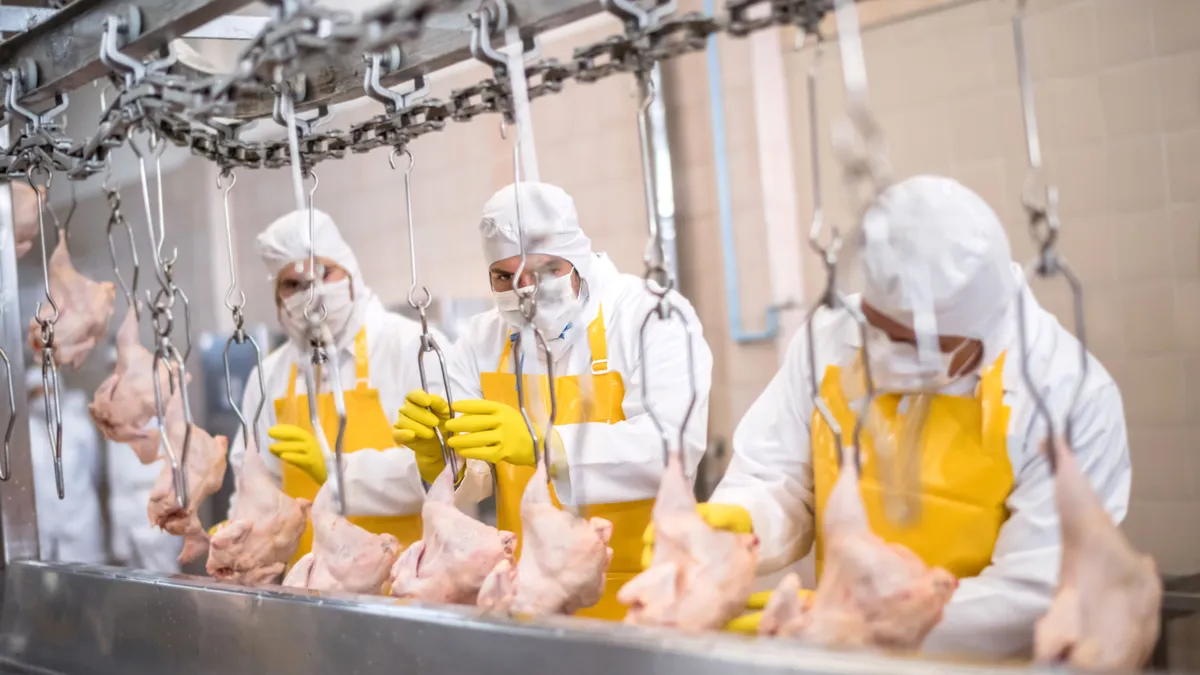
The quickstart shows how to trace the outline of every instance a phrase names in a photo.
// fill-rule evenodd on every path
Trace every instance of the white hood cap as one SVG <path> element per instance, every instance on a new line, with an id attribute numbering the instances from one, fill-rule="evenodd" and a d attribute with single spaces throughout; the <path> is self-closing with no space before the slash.
<path id="1" fill-rule="evenodd" d="M 312 249 L 309 238 L 308 212 L 297 210 L 279 218 L 268 226 L 256 239 L 256 249 L 268 272 L 268 279 L 274 279 L 276 274 L 287 265 L 308 260 Z M 332 217 L 320 210 L 314 210 L 315 230 L 315 255 L 330 259 L 347 271 L 352 280 L 352 286 L 357 296 L 365 296 L 365 288 L 356 256 L 342 237 Z"/>
<path id="2" fill-rule="evenodd" d="M 914 284 L 927 286 L 938 335 L 988 339 L 1003 320 L 1016 295 L 1018 280 L 1013 273 L 1009 241 L 995 212 L 978 195 L 953 179 L 935 176 L 915 176 L 888 187 L 864 222 L 863 265 L 866 284 L 862 298 L 878 310 L 905 325 L 914 327 Z"/>
<path id="3" fill-rule="evenodd" d="M 526 254 L 542 254 L 560 257 L 570 262 L 584 279 L 588 279 L 594 254 L 590 240 L 580 228 L 573 199 L 561 188 L 546 183 L 521 182 L 518 189 L 511 184 L 498 191 L 484 206 L 480 229 L 485 257 L 488 265 L 520 254 L 516 205 L 519 192 L 521 211 L 521 219 L 527 242 Z"/>

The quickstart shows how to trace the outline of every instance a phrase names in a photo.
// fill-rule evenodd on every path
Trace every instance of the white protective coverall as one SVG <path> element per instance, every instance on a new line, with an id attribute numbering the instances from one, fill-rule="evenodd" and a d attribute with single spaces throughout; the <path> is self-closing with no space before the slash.
<path id="1" fill-rule="evenodd" d="M 107 471 L 109 490 L 110 539 L 113 557 L 118 564 L 161 573 L 179 572 L 178 558 L 183 546 L 183 538 L 172 535 L 150 524 L 147 518 L 147 507 L 150 493 L 162 469 L 163 459 L 159 459 L 148 465 L 142 464 L 133 450 L 126 444 L 107 441 Z M 156 428 L 157 420 L 151 420 L 150 424 Z"/>
<path id="2" fill-rule="evenodd" d="M 34 482 L 41 560 L 105 564 L 104 528 L 98 494 L 100 461 L 99 452 L 99 436 L 88 415 L 86 396 L 81 392 L 62 388 L 60 396 L 63 432 L 62 462 L 64 478 L 64 499 L 60 500 L 57 493 L 52 448 L 47 428 L 40 367 L 27 371 L 26 384 L 31 394 L 29 403 L 30 419 L 30 445 Z M 143 503 L 142 520 L 146 517 Z"/>
<path id="3" fill-rule="evenodd" d="M 350 274 L 354 301 L 345 326 L 335 334 L 343 391 L 356 386 L 355 339 L 365 325 L 369 365 L 369 385 L 377 390 L 384 415 L 393 423 L 408 391 L 421 387 L 417 364 L 420 330 L 419 323 L 386 310 L 377 296 L 364 283 L 357 259 L 329 215 L 316 210 L 316 255 L 332 260 Z M 425 497 L 413 453 L 406 448 L 389 447 L 366 449 L 344 455 L 344 476 L 348 515 L 360 516 L 393 516 L 419 513 Z M 307 212 L 293 212 L 275 221 L 257 238 L 257 249 L 271 278 L 287 264 L 307 260 L 310 253 Z M 298 364 L 297 394 L 306 394 L 303 373 L 312 356 L 307 344 L 300 344 L 292 339 L 268 355 L 263 362 L 268 399 L 261 424 L 266 427 L 275 422 L 273 401 L 285 396 L 293 365 Z M 241 408 L 251 421 L 260 400 L 257 373 L 249 374 Z M 230 449 L 230 465 L 239 472 L 246 448 L 240 429 Z M 261 456 L 270 471 L 281 480 L 280 460 L 264 448 Z M 330 392 L 334 382 L 332 368 L 325 368 L 319 386 L 322 392 Z M 431 389 L 441 389 L 441 377 L 435 364 L 428 369 Z M 356 423 L 353 415 L 347 419 L 348 429 Z M 448 344 L 440 334 L 434 334 L 442 345 Z M 330 308 L 331 319 L 340 313 Z M 256 434 L 265 439 L 266 428 Z M 231 509 L 236 500 L 236 492 L 231 499 Z"/>
<path id="4" fill-rule="evenodd" d="M 896 256 L 880 256 L 864 251 L 865 285 L 863 300 L 910 327 L 912 310 L 894 280 L 906 272 L 879 267 L 881 260 L 928 271 L 938 335 L 974 337 L 984 342 L 983 364 L 992 363 L 1007 350 L 1002 372 L 1003 400 L 1011 411 L 1007 433 L 1007 448 L 1013 485 L 1004 503 L 1010 516 L 1000 525 L 990 562 L 976 577 L 963 578 L 941 621 L 923 644 L 926 652 L 1025 657 L 1031 650 L 1034 622 L 1046 611 L 1058 579 L 1061 539 L 1051 476 L 1039 445 L 1047 433 L 1021 373 L 1016 292 L 1024 294 L 1031 371 L 1057 425 L 1070 413 L 1075 457 L 1109 512 L 1118 524 L 1127 512 L 1131 473 L 1122 403 L 1116 384 L 1098 361 L 1089 355 L 1085 386 L 1074 410 L 1067 410 L 1080 376 L 1080 346 L 1077 340 L 1037 303 L 1011 257 L 1007 238 L 996 215 L 978 196 L 953 180 L 935 177 L 915 177 L 888 188 L 881 201 Z M 809 554 L 814 538 L 814 479 L 809 429 L 813 417 L 806 331 L 802 327 L 792 341 L 781 368 L 739 424 L 734 436 L 732 461 L 710 502 L 742 505 L 749 511 L 761 545 L 760 574 L 777 570 Z M 847 312 L 820 312 L 814 320 L 817 370 L 823 373 L 829 365 L 846 367 L 856 358 L 860 345 L 859 328 Z M 977 372 L 957 379 L 939 393 L 970 397 L 981 380 Z"/>
<path id="5" fill-rule="evenodd" d="M 661 437 L 647 412 L 647 399 L 672 439 L 676 438 L 691 396 L 686 349 L 689 338 L 693 352 L 696 401 L 684 435 L 684 460 L 689 476 L 693 476 L 706 448 L 712 358 L 695 311 L 687 300 L 673 290 L 668 298 L 686 317 L 687 331 L 680 322 L 651 320 L 646 331 L 644 357 L 640 349 L 639 331 L 655 302 L 641 277 L 620 273 L 607 255 L 593 252 L 590 240 L 580 228 L 573 200 L 562 188 L 528 181 L 520 185 L 521 217 L 527 240 L 532 243 L 527 252 L 561 257 L 571 263 L 581 276 L 578 313 L 559 339 L 551 340 L 556 378 L 566 375 L 583 376 L 594 372 L 588 330 L 603 308 L 603 325 L 607 343 L 607 370 L 619 373 L 624 383 L 623 422 L 555 425 L 563 444 L 562 454 L 555 457 L 555 494 L 564 505 L 578 505 L 576 494 L 587 504 L 611 504 L 654 499 L 664 470 Z M 485 398 L 480 381 L 481 373 L 494 372 L 513 331 L 496 308 L 473 317 L 456 343 L 449 369 L 455 400 Z M 486 203 L 480 228 L 487 265 L 520 254 L 516 213 L 516 192 L 510 184 Z M 487 463 L 471 461 L 458 495 L 461 503 L 490 496 L 492 485 Z M 523 345 L 526 374 L 546 373 L 543 356 L 530 345 Z M 539 354 L 535 366 L 531 354 Z"/>

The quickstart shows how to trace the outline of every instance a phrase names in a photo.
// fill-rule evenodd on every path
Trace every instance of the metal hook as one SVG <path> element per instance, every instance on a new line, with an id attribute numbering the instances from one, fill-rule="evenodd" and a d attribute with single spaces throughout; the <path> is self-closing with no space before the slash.
<path id="1" fill-rule="evenodd" d="M 43 395 L 46 417 L 47 432 L 50 440 L 53 459 L 57 495 L 60 500 L 65 499 L 64 475 L 62 461 L 62 440 L 63 430 L 61 414 L 61 404 L 59 390 L 60 381 L 51 345 L 43 349 L 41 367 L 42 371 Z"/>
<path id="2" fill-rule="evenodd" d="M 237 417 L 242 427 L 243 435 L 243 443 L 248 447 L 249 439 L 254 438 L 256 452 L 260 452 L 266 443 L 259 436 L 259 430 L 263 428 L 260 423 L 267 397 L 261 350 L 256 340 L 239 326 L 227 340 L 223 355 L 225 379 L 226 399 Z M 234 344 L 240 345 L 248 343 L 254 351 L 258 383 L 260 388 L 260 394 L 259 403 L 255 411 L 253 425 L 249 424 L 233 391 L 233 380 L 229 355 L 231 348 Z"/>
<path id="3" fill-rule="evenodd" d="M 391 72 L 399 68 L 402 62 L 402 53 L 398 46 L 394 46 L 385 54 L 374 53 L 364 55 L 364 59 L 369 65 L 364 74 L 364 91 L 367 96 L 383 104 L 387 113 L 393 113 L 411 106 L 415 100 L 422 98 L 429 92 L 429 85 L 423 75 L 418 75 L 414 80 L 414 87 L 412 91 L 404 93 L 396 92 L 382 85 L 381 78 L 386 72 Z"/>
<path id="4" fill-rule="evenodd" d="M 507 67 L 507 59 L 504 54 L 495 49 L 491 43 L 493 12 L 495 20 L 495 32 L 503 34 L 508 27 L 508 8 L 506 0 L 483 0 L 480 7 L 479 11 L 469 15 L 469 20 L 473 23 L 470 43 L 471 53 L 474 58 L 483 62 L 495 70 L 501 70 Z"/>
<path id="5" fill-rule="evenodd" d="M 1060 225 L 1057 208 L 1058 196 L 1056 187 L 1048 183 L 1045 187 L 1045 203 L 1038 203 L 1033 196 L 1035 185 L 1044 179 L 1033 84 L 1030 72 L 1024 30 L 1025 0 L 1018 0 L 1012 21 L 1013 35 L 1029 166 L 1027 178 L 1022 193 L 1022 200 L 1032 235 L 1039 247 L 1034 260 L 1025 267 L 1024 278 L 1063 276 L 1072 293 L 1075 332 L 1079 347 L 1079 378 L 1065 413 L 1061 428 L 1069 447 L 1072 439 L 1071 413 L 1079 402 L 1087 378 L 1089 361 L 1085 328 L 1084 293 L 1082 282 L 1067 261 L 1056 249 Z M 1022 377 L 1035 404 L 1035 413 L 1046 425 L 1048 443 L 1052 441 L 1058 426 L 1030 368 L 1030 348 L 1027 328 L 1026 285 L 1021 285 L 1017 292 L 1018 327 L 1022 359 Z M 1047 452 L 1047 459 L 1051 474 L 1057 470 L 1056 452 Z"/>
<path id="6" fill-rule="evenodd" d="M 0 358 L 3 362 L 8 395 L 9 417 L 4 436 L 3 454 L 0 460 L 0 481 L 7 481 L 10 476 L 10 448 L 12 435 L 15 429 L 16 417 L 15 394 L 13 380 L 12 364 L 6 352 L 0 347 Z"/>
<path id="7" fill-rule="evenodd" d="M 159 348 L 154 352 L 152 364 L 153 384 L 160 442 L 160 449 L 164 451 L 171 465 L 173 484 L 176 494 L 176 502 L 179 508 L 186 510 L 189 506 L 188 481 L 186 466 L 192 432 L 192 420 L 186 385 L 187 379 L 186 364 L 174 347 L 160 342 Z M 169 412 L 161 391 L 160 366 L 165 360 L 169 387 L 172 394 L 179 390 L 186 428 L 181 452 L 177 454 L 174 445 L 169 436 L 168 420 Z"/>
<path id="8" fill-rule="evenodd" d="M 227 309 L 235 312 L 235 321 L 246 302 L 246 294 L 237 287 L 236 262 L 233 243 L 230 204 L 230 193 L 236 183 L 236 176 L 231 167 L 226 167 L 216 177 L 216 187 L 222 191 L 224 219 L 229 269 L 229 287 L 224 297 L 224 302 Z M 232 300 L 236 291 L 238 298 L 236 303 Z"/>
<path id="9" fill-rule="evenodd" d="M 647 328 L 656 316 L 661 321 L 670 321 L 677 318 L 684 329 L 686 340 L 686 360 L 690 394 L 689 400 L 679 427 L 677 452 L 681 458 L 680 467 L 684 467 L 682 457 L 685 446 L 686 429 L 699 397 L 698 388 L 696 380 L 694 350 L 691 327 L 686 317 L 678 307 L 667 301 L 664 316 L 662 307 L 656 306 L 647 312 L 639 332 L 639 345 L 642 398 L 646 411 L 658 432 L 662 441 L 664 467 L 668 465 L 671 451 L 670 444 L 670 437 L 658 414 L 650 403 L 648 363 L 645 357 Z"/>
<path id="10" fill-rule="evenodd" d="M 39 301 L 36 306 L 35 313 L 39 323 L 45 328 L 48 323 L 51 328 L 60 318 L 60 310 L 58 304 L 52 296 L 48 272 L 49 268 L 49 258 L 46 245 L 47 237 L 45 226 L 45 194 L 52 184 L 53 176 L 49 170 L 39 164 L 29 168 L 26 174 L 26 181 L 34 191 L 37 202 L 38 214 L 38 226 L 42 261 L 44 289 L 44 296 L 52 311 L 52 315 L 47 319 L 42 318 L 43 303 Z M 37 175 L 45 175 L 45 181 L 39 186 L 36 179 Z M 39 187 L 45 187 L 45 191 Z"/>
<path id="11" fill-rule="evenodd" d="M 111 261 L 113 266 L 114 275 L 130 307 L 133 311 L 136 319 L 140 321 L 140 308 L 136 296 L 140 273 L 140 268 L 134 235 L 131 227 L 125 219 L 120 209 L 121 199 L 119 190 L 107 185 L 107 178 L 102 188 L 108 200 L 111 212 L 106 231 Z M 120 270 L 113 234 L 117 227 L 123 228 L 126 233 L 133 267 L 131 283 L 126 282 Z"/>

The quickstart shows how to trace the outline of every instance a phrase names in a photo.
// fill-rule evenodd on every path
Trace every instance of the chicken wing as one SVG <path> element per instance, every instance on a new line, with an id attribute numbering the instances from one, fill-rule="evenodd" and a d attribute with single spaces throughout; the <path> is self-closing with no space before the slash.
<path id="1" fill-rule="evenodd" d="M 328 483 L 318 492 L 311 511 L 314 535 L 312 551 L 301 558 L 284 579 L 283 586 L 322 591 L 335 591 L 363 594 L 380 594 L 384 592 L 390 569 L 400 552 L 401 545 L 395 537 L 389 534 L 376 535 L 352 523 L 339 515 L 332 491 Z"/>
<path id="2" fill-rule="evenodd" d="M 68 365 L 78 368 L 91 350 L 105 335 L 115 299 L 115 285 L 109 282 L 98 283 L 83 276 L 72 265 L 66 243 L 65 234 L 60 230 L 58 243 L 49 261 L 48 275 L 51 295 L 58 307 L 59 315 L 54 327 L 55 361 L 58 365 Z M 29 322 L 29 341 L 35 353 L 39 353 L 43 347 L 40 327 L 36 317 Z M 39 315 L 46 320 L 53 315 L 53 308 L 47 302 Z"/>

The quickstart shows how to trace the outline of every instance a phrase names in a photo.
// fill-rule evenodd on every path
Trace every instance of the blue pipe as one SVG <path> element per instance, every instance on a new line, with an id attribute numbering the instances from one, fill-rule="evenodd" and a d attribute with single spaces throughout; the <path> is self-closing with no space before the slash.
<path id="1" fill-rule="evenodd" d="M 710 92 L 711 123 L 717 181 L 717 197 L 723 252 L 725 281 L 729 324 L 734 343 L 749 343 L 770 340 L 776 337 L 780 328 L 779 307 L 767 306 L 765 328 L 758 332 L 747 332 L 742 326 L 742 315 L 732 210 L 732 204 L 727 155 L 723 88 L 720 72 L 720 58 L 715 35 L 709 37 L 706 49 L 708 83 Z M 704 0 L 704 11 L 710 16 L 715 14 L 714 0 Z"/>

